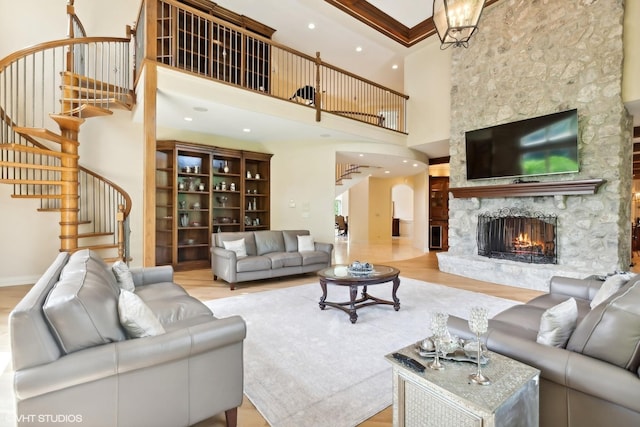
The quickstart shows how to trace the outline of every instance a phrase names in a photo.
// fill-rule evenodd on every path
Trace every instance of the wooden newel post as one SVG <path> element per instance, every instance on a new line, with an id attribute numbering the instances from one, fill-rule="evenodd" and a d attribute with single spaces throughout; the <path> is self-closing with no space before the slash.
<path id="1" fill-rule="evenodd" d="M 127 261 L 125 258 L 125 243 L 124 238 L 125 240 L 124 215 L 124 205 L 119 203 L 118 208 L 117 218 L 118 226 L 118 238 L 117 242 L 118 246 L 118 258 L 126 263 Z"/>
<path id="2" fill-rule="evenodd" d="M 320 52 L 316 52 L 316 62 L 315 60 L 316 68 L 316 90 L 315 99 L 316 119 L 317 123 L 321 121 L 321 102 L 322 102 L 320 74 L 321 64 L 322 62 L 320 56 Z"/>
<path id="3" fill-rule="evenodd" d="M 70 155 L 61 158 L 61 165 L 65 168 L 61 173 L 61 194 L 62 196 L 60 210 L 61 219 L 60 220 L 61 232 L 60 236 L 61 244 L 60 250 L 66 252 L 72 252 L 78 248 L 78 213 L 79 209 L 78 202 L 79 198 L 78 165 L 78 137 L 80 126 L 85 120 L 77 117 L 62 115 L 52 115 L 51 117 L 57 122 L 60 128 L 62 137 L 60 142 L 61 148 L 61 152 Z"/>

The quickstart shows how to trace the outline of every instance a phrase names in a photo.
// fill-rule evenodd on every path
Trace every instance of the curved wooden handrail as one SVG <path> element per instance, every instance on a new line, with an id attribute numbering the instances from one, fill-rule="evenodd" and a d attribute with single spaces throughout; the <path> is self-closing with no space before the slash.
<path id="1" fill-rule="evenodd" d="M 118 192 L 122 194 L 126 202 L 124 209 L 124 214 L 125 212 L 124 218 L 128 217 L 131 210 L 132 200 L 128 193 L 121 187 L 108 179 L 80 165 L 78 169 L 104 182 L 114 188 Z"/>
<path id="2" fill-rule="evenodd" d="M 16 61 L 30 55 L 49 49 L 77 44 L 81 44 L 105 42 L 121 42 L 126 43 L 130 42 L 130 38 L 106 37 L 81 37 L 83 38 L 63 39 L 36 44 L 12 53 L 1 59 L 0 60 L 0 72 Z"/>

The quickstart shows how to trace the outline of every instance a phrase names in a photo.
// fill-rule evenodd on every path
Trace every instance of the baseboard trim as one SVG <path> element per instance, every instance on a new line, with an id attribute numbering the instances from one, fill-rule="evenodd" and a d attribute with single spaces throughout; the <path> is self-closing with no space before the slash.
<path id="1" fill-rule="evenodd" d="M 4 287 L 24 285 L 31 285 L 36 283 L 41 276 L 37 275 L 33 276 L 26 276 L 4 277 L 0 278 L 0 287 Z"/>

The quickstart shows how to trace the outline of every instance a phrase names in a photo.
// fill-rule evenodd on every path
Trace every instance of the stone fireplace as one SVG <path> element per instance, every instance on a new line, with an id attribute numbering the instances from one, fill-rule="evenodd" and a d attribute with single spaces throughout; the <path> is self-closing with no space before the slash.
<path id="1" fill-rule="evenodd" d="M 480 21 L 479 32 L 472 38 L 468 49 L 457 49 L 452 51 L 452 66 L 450 155 L 449 252 L 438 253 L 439 267 L 443 271 L 485 281 L 546 291 L 550 277 L 556 275 L 579 277 L 629 269 L 631 244 L 632 123 L 622 101 L 623 20 L 624 4 L 621 0 L 576 1 L 570 9 L 546 1 L 510 0 L 496 3 L 486 8 Z M 533 184 L 516 184 L 509 178 L 466 180 L 465 132 L 574 108 L 578 110 L 579 172 L 535 177 L 538 193 L 522 193 L 516 188 Z M 485 212 L 497 212 L 504 208 L 543 213 L 555 218 L 555 264 L 522 262 L 522 260 L 479 256 L 478 220 Z M 599 179 L 603 184 L 584 192 L 562 189 L 546 191 L 545 186 Z M 492 192 L 474 190 L 504 186 L 508 190 Z"/>
<path id="2" fill-rule="evenodd" d="M 556 226 L 557 220 L 555 216 L 510 209 L 502 209 L 496 212 L 479 214 L 478 218 L 477 237 L 478 255 L 490 258 L 502 259 L 535 264 L 556 264 L 557 260 L 556 253 Z"/>

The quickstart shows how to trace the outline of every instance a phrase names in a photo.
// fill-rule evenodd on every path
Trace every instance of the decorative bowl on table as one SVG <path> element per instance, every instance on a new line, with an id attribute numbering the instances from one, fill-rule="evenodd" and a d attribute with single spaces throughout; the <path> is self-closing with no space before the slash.
<path id="1" fill-rule="evenodd" d="M 229 217 L 216 217 L 216 221 L 219 223 L 227 224 L 232 222 L 232 219 Z"/>
<path id="2" fill-rule="evenodd" d="M 365 275 L 370 274 L 374 271 L 373 266 L 373 265 L 367 262 L 363 263 L 359 262 L 360 261 L 356 261 L 354 262 L 348 266 L 348 272 L 355 275 Z"/>
<path id="3" fill-rule="evenodd" d="M 202 224 L 199 222 L 195 221 L 191 223 L 191 226 L 196 227 L 198 227 Z"/>
<path id="4" fill-rule="evenodd" d="M 185 243 L 188 245 L 192 245 L 195 244 L 195 239 L 186 239 Z"/>

